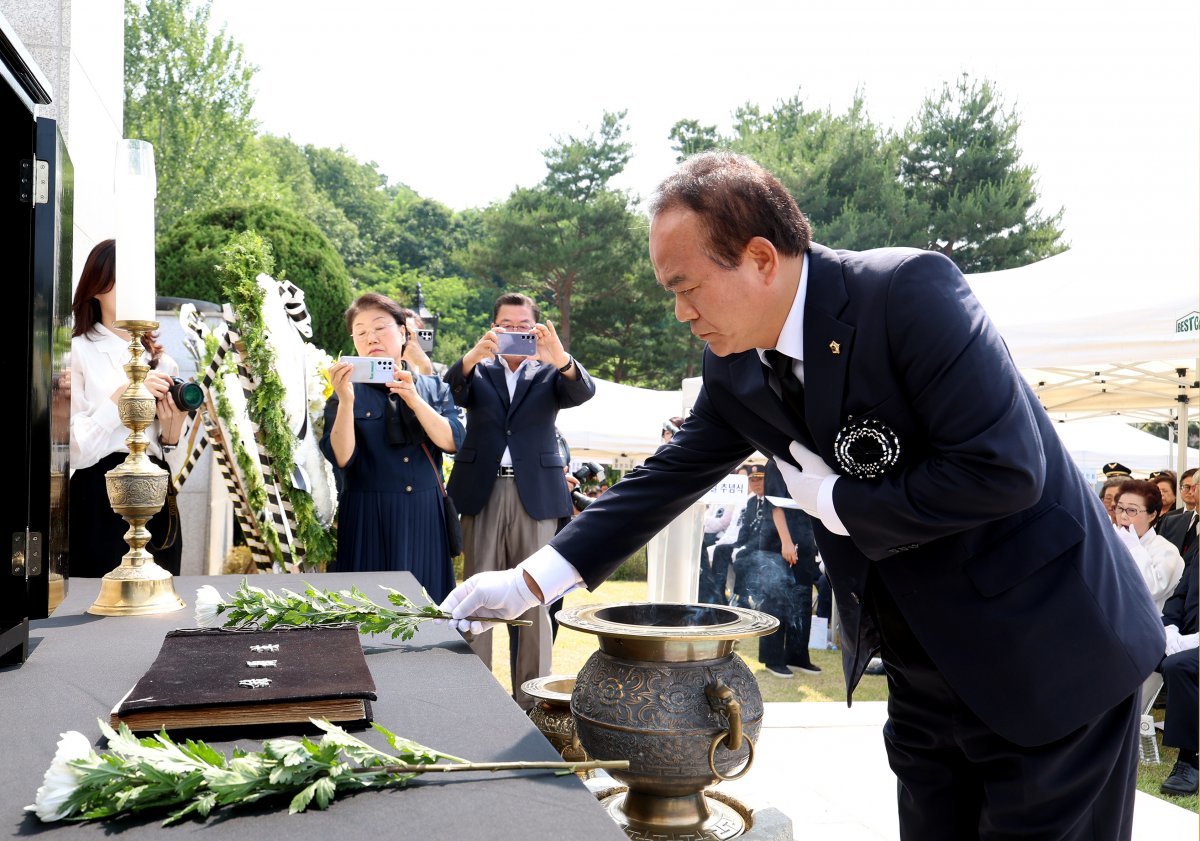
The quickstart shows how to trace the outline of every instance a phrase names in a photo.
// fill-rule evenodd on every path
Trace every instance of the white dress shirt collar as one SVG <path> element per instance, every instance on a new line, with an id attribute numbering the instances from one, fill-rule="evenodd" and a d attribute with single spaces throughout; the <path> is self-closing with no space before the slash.
<path id="1" fill-rule="evenodd" d="M 774 349 L 798 361 L 803 361 L 803 325 L 809 266 L 809 259 L 806 252 L 802 260 L 802 268 L 795 297 Z M 763 364 L 767 364 L 764 348 L 756 348 L 758 355 Z"/>

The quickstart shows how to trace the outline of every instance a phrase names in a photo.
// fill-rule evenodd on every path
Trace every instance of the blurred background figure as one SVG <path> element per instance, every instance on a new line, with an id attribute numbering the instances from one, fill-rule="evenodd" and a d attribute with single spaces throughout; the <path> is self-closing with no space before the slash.
<path id="1" fill-rule="evenodd" d="M 1114 476 L 1107 479 L 1102 486 L 1100 492 L 1100 497 L 1107 512 L 1114 525 L 1118 522 L 1114 508 L 1120 486 L 1130 477 L 1126 476 Z"/>
<path id="2" fill-rule="evenodd" d="M 663 423 L 661 436 L 662 444 L 666 444 L 670 442 L 675 434 L 678 433 L 683 424 L 684 418 L 676 416 L 670 418 Z"/>
<path id="3" fill-rule="evenodd" d="M 1162 499 L 1161 515 L 1165 516 L 1176 510 L 1177 496 L 1177 477 L 1174 471 L 1168 470 L 1160 470 L 1150 474 L 1150 479 L 1159 489 Z"/>

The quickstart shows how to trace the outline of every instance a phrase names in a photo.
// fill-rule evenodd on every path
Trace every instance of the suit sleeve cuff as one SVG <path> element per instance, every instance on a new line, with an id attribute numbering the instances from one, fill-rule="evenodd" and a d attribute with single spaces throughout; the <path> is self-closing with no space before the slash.
<path id="1" fill-rule="evenodd" d="M 550 604 L 583 584 L 583 580 L 576 569 L 558 552 L 553 547 L 546 545 L 518 565 L 518 568 L 529 574 L 537 583 L 542 592 L 544 604 Z"/>
<path id="2" fill-rule="evenodd" d="M 849 536 L 849 532 L 838 516 L 834 506 L 833 497 L 833 488 L 840 477 L 836 475 L 831 475 L 824 478 L 818 490 L 817 505 L 817 515 L 827 529 L 834 534 L 842 536 Z"/>

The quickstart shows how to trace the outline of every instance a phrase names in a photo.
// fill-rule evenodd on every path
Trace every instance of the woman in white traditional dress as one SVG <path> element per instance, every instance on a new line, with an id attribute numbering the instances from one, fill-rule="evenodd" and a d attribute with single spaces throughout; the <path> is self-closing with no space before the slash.
<path id="1" fill-rule="evenodd" d="M 1132 532 L 1137 538 L 1137 546 L 1129 545 L 1136 563 L 1160 613 L 1167 599 L 1174 590 L 1182 575 L 1184 562 L 1175 546 L 1156 532 L 1154 527 L 1161 517 L 1162 497 L 1159 488 L 1152 482 L 1130 479 L 1120 485 L 1114 509 L 1118 531 Z M 1139 546 L 1144 552 L 1136 551 Z"/>

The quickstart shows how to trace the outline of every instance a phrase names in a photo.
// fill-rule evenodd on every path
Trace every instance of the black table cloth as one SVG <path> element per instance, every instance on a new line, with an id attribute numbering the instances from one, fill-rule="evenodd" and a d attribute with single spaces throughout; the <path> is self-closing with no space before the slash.
<path id="1" fill-rule="evenodd" d="M 137 617 L 101 617 L 85 613 L 99 591 L 99 579 L 72 580 L 67 597 L 50 618 L 31 623 L 30 656 L 23 666 L 0 669 L 0 696 L 4 709 L 0 769 L 0 810 L 11 836 L 51 832 L 64 837 L 116 835 L 134 841 L 163 831 L 182 836 L 217 830 L 249 838 L 330 839 L 394 838 L 433 839 L 592 839 L 622 841 L 626 837 L 576 777 L 545 772 L 433 775 L 415 780 L 408 788 L 361 793 L 335 800 L 327 810 L 288 816 L 285 803 L 218 812 L 204 824 L 194 820 L 162 831 L 162 814 L 106 823 L 42 822 L 22 808 L 32 803 L 62 731 L 77 730 L 99 747 L 103 744 L 95 719 L 107 720 L 110 710 L 152 663 L 168 630 L 195 626 L 192 609 L 197 587 L 212 583 L 223 594 L 233 593 L 243 576 L 178 577 L 174 586 L 189 607 L 172 613 Z M 553 760 L 560 758 L 454 630 L 425 622 L 413 640 L 402 642 L 383 635 L 361 637 L 380 699 L 373 704 L 375 721 L 402 736 L 453 755 L 476 761 Z M 420 588 L 408 572 L 251 576 L 251 583 L 269 589 L 302 589 L 305 582 L 327 590 L 359 586 L 375 602 L 385 604 L 383 583 L 419 600 Z M 368 729 L 355 734 L 385 751 L 388 746 L 380 734 Z M 212 742 L 227 754 L 234 742 Z M 243 748 L 256 749 L 255 741 L 240 741 Z"/>

